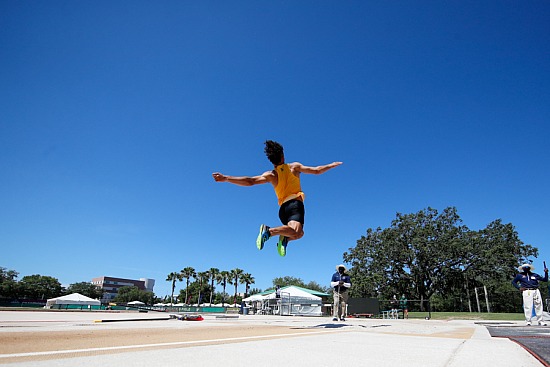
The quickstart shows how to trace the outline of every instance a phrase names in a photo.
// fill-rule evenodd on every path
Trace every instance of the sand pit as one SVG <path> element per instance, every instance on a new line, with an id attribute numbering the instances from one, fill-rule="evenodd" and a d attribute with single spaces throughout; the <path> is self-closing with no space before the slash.
<path id="1" fill-rule="evenodd" d="M 94 323 L 76 325 L 77 330 L 73 324 L 70 330 L 62 331 L 39 328 L 35 331 L 3 331 L 0 335 L 0 363 L 24 362 L 84 356 L 128 352 L 130 350 L 146 350 L 166 348 L 182 348 L 200 345 L 226 344 L 254 340 L 289 337 L 296 335 L 311 334 L 313 330 L 286 326 L 256 325 L 224 325 L 220 327 L 199 325 L 193 322 L 193 327 L 187 327 L 186 321 L 160 321 L 158 326 L 153 326 L 147 320 L 148 328 L 136 328 L 136 323 L 118 323 L 115 328 L 110 324 Z M 317 330 L 312 333 L 330 332 L 328 330 Z"/>

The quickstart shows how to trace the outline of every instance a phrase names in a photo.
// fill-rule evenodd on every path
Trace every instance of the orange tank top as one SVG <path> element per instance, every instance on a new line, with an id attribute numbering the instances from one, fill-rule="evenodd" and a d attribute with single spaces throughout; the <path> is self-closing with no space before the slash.
<path id="1" fill-rule="evenodd" d="M 278 178 L 278 182 L 275 188 L 275 192 L 277 196 L 278 200 L 278 204 L 281 205 L 287 201 L 292 199 L 299 198 L 304 201 L 305 195 L 301 190 L 300 179 L 292 173 L 288 164 L 282 164 L 275 168 Z"/>

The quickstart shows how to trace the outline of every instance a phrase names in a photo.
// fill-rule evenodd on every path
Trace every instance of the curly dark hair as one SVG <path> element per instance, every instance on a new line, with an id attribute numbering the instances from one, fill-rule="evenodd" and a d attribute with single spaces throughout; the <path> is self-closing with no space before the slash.
<path id="1" fill-rule="evenodd" d="M 283 146 L 276 142 L 271 140 L 267 140 L 266 142 L 265 140 L 265 147 L 264 151 L 266 155 L 270 162 L 276 165 L 280 164 L 284 154 Z"/>

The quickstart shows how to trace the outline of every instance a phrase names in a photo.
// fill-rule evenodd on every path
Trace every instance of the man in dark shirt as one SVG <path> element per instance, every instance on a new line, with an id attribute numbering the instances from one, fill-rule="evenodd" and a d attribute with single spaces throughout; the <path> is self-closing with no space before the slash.
<path id="1" fill-rule="evenodd" d="M 548 282 L 548 268 L 544 269 L 545 274 L 544 278 L 533 272 L 534 268 L 531 264 L 523 264 L 518 269 L 519 272 L 512 281 L 513 286 L 522 292 L 524 312 L 527 326 L 531 326 L 532 312 L 533 305 L 535 309 L 535 320 L 539 325 L 546 326 L 547 324 L 542 320 L 543 307 L 542 298 L 539 289 L 539 281 Z"/>
<path id="2" fill-rule="evenodd" d="M 348 291 L 351 286 L 351 281 L 350 276 L 346 274 L 347 268 L 342 264 L 336 266 L 337 272 L 332 275 L 331 282 L 331 286 L 333 289 L 334 304 L 333 305 L 333 321 L 338 321 L 338 317 L 340 313 L 340 321 L 345 321 L 346 311 L 346 305 L 348 298 Z"/>

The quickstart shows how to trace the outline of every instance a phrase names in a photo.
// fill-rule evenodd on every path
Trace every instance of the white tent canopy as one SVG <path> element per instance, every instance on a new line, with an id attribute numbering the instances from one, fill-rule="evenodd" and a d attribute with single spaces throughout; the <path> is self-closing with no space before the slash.
<path id="1" fill-rule="evenodd" d="M 266 292 L 262 294 L 255 294 L 242 300 L 253 307 L 257 312 L 262 313 L 286 315 L 321 316 L 322 298 L 311 293 L 315 291 L 293 286 L 287 286 L 280 289 L 281 298 L 277 298 L 274 290 L 270 292 Z"/>
<path id="2" fill-rule="evenodd" d="M 287 286 L 279 289 L 283 298 L 288 297 L 295 299 L 302 299 L 307 301 L 311 300 L 316 301 L 320 301 L 321 297 L 315 295 L 307 291 L 312 291 L 308 290 L 295 286 Z M 242 300 L 248 302 L 259 301 L 267 299 L 276 299 L 276 293 L 273 289 L 272 291 L 252 295 Z"/>
<path id="3" fill-rule="evenodd" d="M 244 302 L 247 302 L 260 301 L 268 298 L 268 295 L 256 294 L 253 295 L 243 299 Z"/>
<path id="4" fill-rule="evenodd" d="M 127 303 L 127 305 L 145 305 L 145 303 L 137 300 L 136 301 L 132 301 Z"/>
<path id="5" fill-rule="evenodd" d="M 280 292 L 282 297 L 288 296 L 294 299 L 299 298 L 299 299 L 310 300 L 320 301 L 321 297 L 312 294 L 295 286 L 288 286 L 286 287 L 280 288 Z M 265 296 L 269 299 L 276 299 L 276 292 L 273 292 Z"/>
<path id="6" fill-rule="evenodd" d="M 75 293 L 51 299 L 48 299 L 45 308 L 50 308 L 54 305 L 91 305 L 98 306 L 102 303 L 99 300 L 93 299 L 78 293 Z"/>

